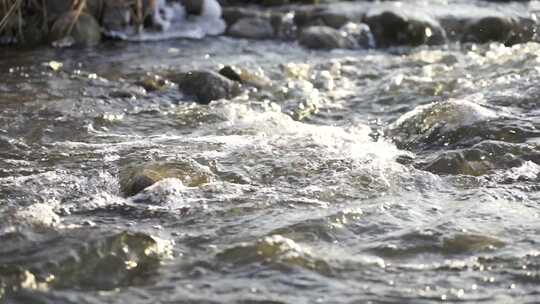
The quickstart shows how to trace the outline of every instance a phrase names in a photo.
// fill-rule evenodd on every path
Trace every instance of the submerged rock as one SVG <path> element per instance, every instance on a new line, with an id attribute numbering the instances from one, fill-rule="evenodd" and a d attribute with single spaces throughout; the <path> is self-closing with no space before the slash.
<path id="1" fill-rule="evenodd" d="M 135 84 L 139 85 L 149 92 L 154 91 L 158 91 L 162 90 L 170 84 L 167 80 L 158 75 L 147 75 Z"/>
<path id="2" fill-rule="evenodd" d="M 393 11 L 385 11 L 380 13 L 370 14 L 365 18 L 365 23 L 368 24 L 375 38 L 376 43 L 378 47 L 385 47 L 406 45 L 415 46 L 424 44 L 431 45 L 442 44 L 446 42 L 446 34 L 444 30 L 437 21 L 428 16 L 400 13 Z"/>
<path id="3" fill-rule="evenodd" d="M 230 26 L 227 32 L 228 35 L 233 37 L 255 39 L 271 39 L 274 35 L 274 30 L 271 23 L 269 19 L 260 17 L 253 17 L 249 18 L 242 18 L 240 19 Z"/>
<path id="4" fill-rule="evenodd" d="M 304 27 L 318 25 L 324 25 L 329 26 L 336 29 L 340 28 L 347 23 L 352 21 L 352 18 L 348 16 L 344 13 L 335 12 L 327 10 L 322 8 L 308 9 L 301 8 L 295 11 L 294 21 L 296 25 L 300 27 Z"/>
<path id="5" fill-rule="evenodd" d="M 228 27 L 232 26 L 236 22 L 241 19 L 248 18 L 259 18 L 263 16 L 260 11 L 253 9 L 241 7 L 225 7 L 222 11 L 222 17 L 226 23 Z"/>
<path id="6" fill-rule="evenodd" d="M 479 176 L 490 173 L 491 171 L 501 169 L 507 169 L 520 166 L 527 161 L 540 162 L 540 151 L 524 144 L 517 144 L 498 141 L 491 141 L 487 140 L 475 145 L 470 148 L 448 151 L 443 152 L 417 164 L 416 167 L 436 174 L 451 175 L 464 175 Z"/>
<path id="7" fill-rule="evenodd" d="M 235 97 L 241 93 L 240 86 L 235 82 L 217 73 L 209 71 L 193 71 L 178 75 L 176 81 L 180 90 L 184 93 L 195 97 L 197 102 L 203 104 L 207 104 L 214 100 L 223 99 L 230 99 Z"/>
<path id="8" fill-rule="evenodd" d="M 455 140 L 452 136 L 460 136 L 451 132 L 457 132 L 463 128 L 498 117 L 495 112 L 471 101 L 454 99 L 452 99 L 442 102 L 432 103 L 427 105 L 419 106 L 413 110 L 403 115 L 395 122 L 388 127 L 387 133 L 401 148 L 418 148 L 436 143 L 443 144 L 452 144 Z"/>
<path id="9" fill-rule="evenodd" d="M 213 178 L 213 174 L 208 168 L 190 160 L 162 163 L 152 163 L 140 166 L 129 166 L 123 169 L 120 175 L 120 184 L 122 193 L 129 197 L 137 194 L 149 187 L 162 180 L 169 178 L 174 178 L 178 179 L 187 186 L 194 187 L 210 182 Z"/>
<path id="10" fill-rule="evenodd" d="M 92 46 L 98 44 L 101 39 L 101 30 L 100 26 L 93 16 L 85 13 L 78 15 L 73 11 L 63 15 L 59 18 L 56 21 L 52 27 L 49 34 L 49 41 L 52 42 L 58 41 L 69 37 L 73 38 L 74 44 L 78 46 Z"/>
<path id="11" fill-rule="evenodd" d="M 234 66 L 225 66 L 218 72 L 222 75 L 234 81 L 236 81 L 246 85 L 255 87 L 260 89 L 267 88 L 271 86 L 271 81 L 267 78 L 261 75 L 258 75 L 249 71 L 245 69 Z"/>
<path id="12" fill-rule="evenodd" d="M 341 32 L 333 28 L 326 26 L 311 26 L 303 29 L 300 33 L 298 39 L 299 42 L 302 46 L 313 49 L 325 49 L 346 48 L 350 48 L 354 46 L 353 41 L 343 36 Z"/>
<path id="13" fill-rule="evenodd" d="M 481 251 L 492 250 L 506 246 L 505 242 L 493 237 L 485 235 L 475 234 L 467 234 L 461 233 L 449 238 L 445 238 L 443 241 L 443 251 L 446 253 L 460 254 L 463 253 Z"/>

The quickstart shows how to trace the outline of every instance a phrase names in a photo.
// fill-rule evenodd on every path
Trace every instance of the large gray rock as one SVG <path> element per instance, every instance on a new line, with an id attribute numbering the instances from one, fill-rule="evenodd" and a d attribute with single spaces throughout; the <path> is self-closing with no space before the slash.
<path id="1" fill-rule="evenodd" d="M 184 185 L 191 187 L 196 187 L 208 183 L 214 178 L 213 174 L 207 167 L 203 166 L 192 160 L 179 160 L 175 162 L 157 162 L 140 165 L 129 165 L 123 168 L 120 173 L 120 184 L 122 193 L 128 197 L 136 195 L 145 189 L 162 180 L 168 178 L 175 178 L 181 180 Z"/>
<path id="2" fill-rule="evenodd" d="M 305 47 L 313 49 L 325 49 L 346 48 L 350 48 L 354 47 L 354 43 L 349 39 L 343 36 L 341 32 L 333 28 L 326 26 L 311 26 L 303 29 L 300 33 L 298 39 L 300 44 Z"/>
<path id="3" fill-rule="evenodd" d="M 193 71 L 181 74 L 177 76 L 175 80 L 177 83 L 181 91 L 186 94 L 194 97 L 198 103 L 207 104 L 214 100 L 225 99 L 229 99 L 239 95 L 241 91 L 239 84 L 217 73 L 209 71 Z"/>
<path id="4" fill-rule="evenodd" d="M 242 18 L 240 19 L 230 26 L 227 32 L 229 36 L 241 38 L 258 39 L 268 39 L 274 37 L 274 30 L 271 23 L 269 19 L 265 18 L 257 17 L 252 17 L 250 18 Z"/>
<path id="5" fill-rule="evenodd" d="M 496 41 L 510 45 L 530 41 L 535 37 L 537 24 L 531 19 L 493 16 L 470 21 L 466 27 L 462 39 L 463 42 L 467 42 L 484 43 L 492 41 Z"/>
<path id="6" fill-rule="evenodd" d="M 414 15 L 407 15 L 403 13 L 394 11 L 384 11 L 384 12 L 366 15 L 365 21 L 369 26 L 375 38 L 377 47 L 384 47 L 408 45 L 412 46 L 416 46 L 425 44 L 430 45 L 442 44 L 446 42 L 446 35 L 444 30 L 437 21 L 429 17 L 420 14 Z"/>

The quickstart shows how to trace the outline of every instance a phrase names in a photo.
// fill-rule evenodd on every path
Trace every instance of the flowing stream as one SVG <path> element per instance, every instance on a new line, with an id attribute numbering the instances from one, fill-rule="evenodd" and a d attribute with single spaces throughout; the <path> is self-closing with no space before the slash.
<path id="1" fill-rule="evenodd" d="M 540 297 L 540 218 L 540 110 L 540 44 L 532 42 L 509 47 L 496 43 L 474 45 L 454 43 L 439 46 L 369 50 L 310 51 L 292 42 L 243 40 L 224 37 L 208 37 L 201 40 L 176 40 L 144 43 L 110 42 L 88 49 L 38 49 L 27 51 L 4 48 L 0 52 L 0 302 L 14 303 L 395 303 L 469 302 L 498 303 L 536 303 Z M 144 90 L 138 83 L 155 75 L 171 80 L 178 71 L 218 69 L 225 65 L 238 65 L 272 81 L 271 89 L 249 89 L 236 98 L 199 105 L 168 81 L 159 91 Z M 141 168 L 174 172 L 134 197 L 122 193 L 123 173 Z"/>

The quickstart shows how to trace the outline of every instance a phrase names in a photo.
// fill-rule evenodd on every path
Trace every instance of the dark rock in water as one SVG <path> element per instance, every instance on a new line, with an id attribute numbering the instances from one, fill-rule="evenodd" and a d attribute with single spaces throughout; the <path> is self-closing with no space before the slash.
<path id="1" fill-rule="evenodd" d="M 129 91 L 125 90 L 116 90 L 109 93 L 109 97 L 114 98 L 124 98 L 131 99 L 136 98 L 135 94 Z"/>
<path id="2" fill-rule="evenodd" d="M 540 151 L 525 144 L 518 144 L 487 140 L 479 143 L 469 148 L 449 151 L 445 151 L 416 165 L 419 168 L 436 174 L 451 175 L 458 175 L 456 174 L 478 176 L 486 174 L 493 170 L 502 169 L 506 169 L 522 165 L 526 161 L 534 161 L 540 155 Z"/>
<path id="3" fill-rule="evenodd" d="M 246 85 L 255 87 L 260 89 L 267 88 L 271 86 L 271 81 L 265 77 L 257 75 L 246 70 L 235 66 L 226 66 L 220 70 L 219 73 L 227 78 L 241 83 Z"/>
<path id="4" fill-rule="evenodd" d="M 178 84 L 180 90 L 185 94 L 194 96 L 197 102 L 203 104 L 207 104 L 214 100 L 223 99 L 230 99 L 240 94 L 240 86 L 235 82 L 217 73 L 209 71 L 193 71 L 178 75 L 176 81 Z"/>
<path id="5" fill-rule="evenodd" d="M 181 0 L 181 3 L 184 7 L 185 8 L 187 13 L 190 14 L 199 15 L 202 13 L 203 5 L 203 1 L 205 0 Z"/>
<path id="6" fill-rule="evenodd" d="M 132 196 L 140 192 L 154 184 L 164 178 L 160 174 L 154 171 L 150 170 L 145 170 L 141 172 L 136 174 L 135 174 L 124 184 L 122 188 L 122 192 L 127 196 Z"/>
<path id="7" fill-rule="evenodd" d="M 222 9 L 222 17 L 223 19 L 226 23 L 229 28 L 231 26 L 239 20 L 245 18 L 258 18 L 263 16 L 260 11 L 257 10 L 240 7 L 226 7 Z"/>
<path id="8" fill-rule="evenodd" d="M 230 26 L 227 32 L 228 35 L 233 37 L 255 39 L 271 39 L 274 35 L 274 30 L 271 23 L 269 19 L 257 17 L 251 18 L 242 18 L 240 19 Z"/>
<path id="9" fill-rule="evenodd" d="M 486 42 L 495 41 L 510 45 L 526 42 L 531 40 L 534 38 L 536 31 L 536 23 L 532 19 L 503 17 L 486 17 L 470 22 L 465 29 L 462 39 L 463 42 L 486 43 Z"/>
<path id="10" fill-rule="evenodd" d="M 150 92 L 155 91 L 159 91 L 165 88 L 169 83 L 169 82 L 160 76 L 158 75 L 148 75 L 136 83 L 138 85 L 142 86 L 146 91 Z"/>
<path id="11" fill-rule="evenodd" d="M 101 39 L 101 29 L 97 21 L 90 15 L 83 13 L 78 16 L 75 12 L 70 12 L 63 15 L 54 23 L 49 34 L 49 40 L 52 42 L 60 40 L 69 37 L 73 38 L 75 45 L 80 46 L 92 46 L 98 44 Z"/>
<path id="12" fill-rule="evenodd" d="M 417 107 L 413 110 L 403 115 L 395 122 L 389 126 L 386 132 L 397 144 L 401 148 L 417 148 L 427 146 L 438 143 L 441 144 L 452 144 L 460 139 L 449 136 L 452 134 L 459 138 L 459 133 L 464 129 L 474 128 L 474 125 L 497 118 L 496 113 L 476 103 L 465 100 L 460 100 L 453 99 L 442 102 L 434 103 Z"/>
<path id="13" fill-rule="evenodd" d="M 207 168 L 193 161 L 180 161 L 173 163 L 151 163 L 140 166 L 129 166 L 124 168 L 120 175 L 121 192 L 128 197 L 133 196 L 156 183 L 166 178 L 176 178 L 182 181 L 186 186 L 195 187 L 210 182 L 213 177 L 213 173 Z"/>
<path id="14" fill-rule="evenodd" d="M 308 48 L 315 49 L 325 49 L 346 48 L 350 48 L 354 46 L 354 43 L 349 39 L 343 36 L 341 32 L 333 28 L 325 26 L 312 26 L 304 29 L 300 32 L 298 40 L 301 45 Z"/>
<path id="15" fill-rule="evenodd" d="M 381 13 L 368 15 L 365 20 L 365 23 L 368 24 L 373 34 L 378 47 L 385 47 L 406 45 L 415 46 L 426 44 L 429 45 L 443 44 L 446 40 L 446 35 L 444 30 L 437 21 L 427 16 L 417 15 L 407 15 L 391 11 L 385 11 Z"/>
<path id="16" fill-rule="evenodd" d="M 442 248 L 445 253 L 452 253 L 457 254 L 469 252 L 488 251 L 503 247 L 506 245 L 505 242 L 493 237 L 477 234 L 467 234 L 461 233 L 449 238 L 445 238 L 443 241 Z"/>
<path id="17" fill-rule="evenodd" d="M 318 25 L 324 25 L 329 26 L 336 29 L 340 28 L 347 23 L 352 21 L 350 17 L 345 14 L 340 13 L 331 11 L 321 8 L 309 9 L 305 9 L 301 8 L 295 11 L 294 21 L 296 25 L 300 27 L 304 27 Z"/>
<path id="18" fill-rule="evenodd" d="M 220 70 L 219 73 L 229 79 L 240 82 L 242 81 L 242 77 L 241 76 L 242 72 L 241 69 L 235 66 L 226 66 Z"/>

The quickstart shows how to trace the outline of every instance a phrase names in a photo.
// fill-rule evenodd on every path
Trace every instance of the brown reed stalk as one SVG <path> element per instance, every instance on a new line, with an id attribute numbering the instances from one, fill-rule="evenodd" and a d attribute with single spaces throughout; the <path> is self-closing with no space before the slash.
<path id="1" fill-rule="evenodd" d="M 73 10 L 75 11 L 75 15 L 68 29 L 68 31 L 66 35 L 70 35 L 73 29 L 74 25 L 75 25 L 86 6 L 86 0 L 78 0 L 73 2 Z"/>
<path id="2" fill-rule="evenodd" d="M 22 22 L 21 18 L 22 18 L 21 10 L 22 0 L 15 0 L 12 4 L 8 4 L 9 0 L 2 0 L 3 6 L 5 8 L 9 7 L 9 8 L 6 12 L 6 13 L 0 21 L 0 32 L 1 32 L 5 29 L 10 17 L 15 13 L 13 12 L 19 12 L 19 19 L 18 21 L 20 26 L 22 26 Z"/>

